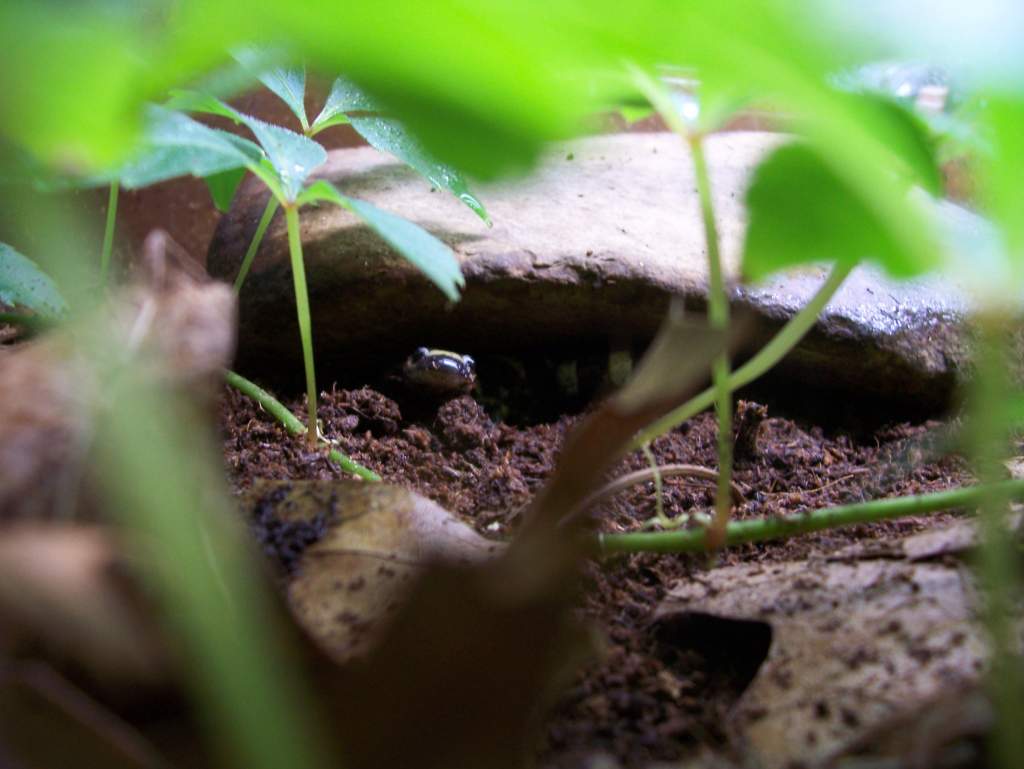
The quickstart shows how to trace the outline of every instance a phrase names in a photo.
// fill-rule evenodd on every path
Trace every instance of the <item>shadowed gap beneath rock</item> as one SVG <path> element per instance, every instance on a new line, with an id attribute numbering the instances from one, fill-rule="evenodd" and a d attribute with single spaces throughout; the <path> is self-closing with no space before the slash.
<path id="1" fill-rule="evenodd" d="M 712 688 L 737 700 L 753 680 L 767 656 L 772 642 L 772 628 L 767 622 L 733 619 L 700 612 L 684 612 L 657 620 L 652 628 L 660 656 L 667 665 L 686 652 L 695 652 L 706 662 L 704 672 Z"/>

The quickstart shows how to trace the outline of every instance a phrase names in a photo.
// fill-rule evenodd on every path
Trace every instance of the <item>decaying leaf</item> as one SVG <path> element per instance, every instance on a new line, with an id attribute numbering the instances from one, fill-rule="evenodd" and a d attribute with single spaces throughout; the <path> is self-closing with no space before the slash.
<path id="1" fill-rule="evenodd" d="M 969 571 L 957 564 L 880 559 L 843 562 L 820 560 L 767 565 L 747 564 L 717 569 L 692 582 L 676 585 L 656 614 L 665 622 L 693 612 L 770 623 L 773 639 L 769 656 L 739 703 L 737 717 L 761 765 L 769 769 L 794 765 L 816 766 L 867 731 L 956 684 L 977 680 L 986 654 L 982 629 L 975 614 L 976 597 Z"/>
<path id="2" fill-rule="evenodd" d="M 288 600 L 299 622 L 340 662 L 365 650 L 374 639 L 381 620 L 395 611 L 411 581 L 429 563 L 440 560 L 452 563 L 469 563 L 492 557 L 504 551 L 504 545 L 485 539 L 432 501 L 402 487 L 344 481 L 263 481 L 255 485 L 244 497 L 243 507 L 266 517 L 268 510 L 281 522 L 321 522 L 324 530 L 320 540 L 304 550 L 287 585 Z"/>
<path id="3" fill-rule="evenodd" d="M 208 398 L 215 390 L 234 351 L 236 299 L 228 285 L 211 282 L 194 262 L 161 231 L 148 236 L 136 282 L 122 290 L 97 316 L 10 349 L 0 350 L 0 422 L 5 434 L 0 446 L 0 522 L 17 518 L 61 518 L 84 517 L 94 513 L 94 483 L 89 459 L 94 430 L 105 409 L 112 406 L 104 396 L 104 377 L 114 376 L 121 361 L 131 355 L 142 361 L 156 382 L 191 393 L 192 397 Z M 86 335 L 94 344 L 81 344 Z"/>
<path id="4" fill-rule="evenodd" d="M 972 683 L 962 686 L 953 686 L 934 697 L 914 703 L 891 718 L 880 723 L 849 744 L 843 746 L 823 762 L 822 769 L 872 769 L 876 767 L 891 767 L 895 769 L 976 769 L 993 765 L 988 749 L 995 724 L 995 710 L 981 683 Z"/>
<path id="5" fill-rule="evenodd" d="M 98 526 L 60 526 L 28 523 L 7 527 L 0 538 L 0 624 L 16 649 L 24 645 L 80 671 L 108 693 L 136 692 L 165 684 L 168 671 L 168 654 L 153 613 L 136 586 L 127 578 L 125 562 L 111 531 Z"/>

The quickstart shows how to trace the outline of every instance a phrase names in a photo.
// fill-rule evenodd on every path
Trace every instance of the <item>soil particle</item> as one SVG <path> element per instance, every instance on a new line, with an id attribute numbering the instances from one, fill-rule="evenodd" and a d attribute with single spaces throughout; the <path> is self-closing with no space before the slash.
<path id="1" fill-rule="evenodd" d="M 581 615 L 594 621 L 603 638 L 603 654 L 569 687 L 548 723 L 539 761 L 547 767 L 582 767 L 601 754 L 628 768 L 687 758 L 706 748 L 736 748 L 728 714 L 749 676 L 700 646 L 667 644 L 652 626 L 652 614 L 674 580 L 696 578 L 710 565 L 706 557 L 637 555 L 587 565 Z M 324 392 L 319 407 L 324 433 L 340 450 L 393 483 L 406 486 L 442 505 L 490 536 L 514 533 L 521 511 L 552 470 L 561 445 L 579 416 L 564 416 L 554 422 L 515 427 L 495 421 L 468 395 L 428 408 L 403 409 L 399 403 L 369 388 Z M 752 403 L 739 409 L 742 451 L 737 452 L 735 478 L 747 495 L 737 517 L 792 514 L 837 504 L 950 488 L 971 481 L 964 461 L 946 451 L 947 428 L 939 423 L 889 425 L 868 436 L 831 431 L 772 416 L 765 408 Z M 237 492 L 257 479 L 341 478 L 347 475 L 318 452 L 310 452 L 251 401 L 227 390 L 220 409 L 228 477 Z M 952 513 L 926 518 L 909 518 L 818 533 L 782 542 L 746 545 L 720 553 L 717 564 L 784 561 L 823 556 L 863 540 L 884 541 L 950 521 Z M 716 466 L 716 423 L 706 412 L 651 443 L 658 462 Z M 252 527 L 265 548 L 287 571 L 303 548 L 320 536 L 329 514 L 304 527 L 289 527 L 258 513 Z M 595 509 L 599 527 L 608 531 L 634 530 L 655 515 L 654 484 L 644 483 L 614 497 Z M 710 510 L 713 492 L 708 483 L 690 478 L 667 478 L 664 482 L 664 511 L 672 516 Z M 648 466 L 639 452 L 621 461 L 613 476 Z M 288 405 L 301 418 L 305 412 L 303 400 Z M 842 713 L 843 719 L 858 719 L 857 713 Z"/>

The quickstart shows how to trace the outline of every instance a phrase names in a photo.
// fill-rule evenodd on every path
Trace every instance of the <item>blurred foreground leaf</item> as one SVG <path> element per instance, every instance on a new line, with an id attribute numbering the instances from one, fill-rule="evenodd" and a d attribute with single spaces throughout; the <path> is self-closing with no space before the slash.
<path id="1" fill-rule="evenodd" d="M 0 243 L 0 302 L 15 307 L 23 307 L 49 319 L 61 318 L 67 311 L 67 305 L 59 290 L 49 276 L 45 273 L 31 260 L 4 243 Z"/>
<path id="2" fill-rule="evenodd" d="M 147 126 L 142 145 L 133 158 L 115 171 L 102 176 L 117 179 L 129 190 L 185 175 L 206 177 L 259 163 L 262 156 L 261 150 L 252 142 L 201 124 L 183 113 L 161 107 L 151 106 L 147 114 Z"/>
<path id="3" fill-rule="evenodd" d="M 244 48 L 235 50 L 234 55 L 239 62 L 258 78 L 260 82 L 281 99 L 289 108 L 299 121 L 304 133 L 310 127 L 305 108 L 305 70 L 301 68 L 293 68 L 278 66 L 263 70 L 263 64 L 271 57 L 256 49 Z"/>
<path id="4" fill-rule="evenodd" d="M 853 189 L 834 173 L 812 146 L 797 141 L 777 149 L 758 167 L 747 194 L 750 221 L 746 234 L 743 257 L 743 274 L 748 279 L 756 281 L 779 269 L 797 265 L 833 260 L 843 264 L 855 264 L 865 260 L 876 261 L 895 275 L 911 275 L 921 268 L 901 247 L 901 242 Z"/>

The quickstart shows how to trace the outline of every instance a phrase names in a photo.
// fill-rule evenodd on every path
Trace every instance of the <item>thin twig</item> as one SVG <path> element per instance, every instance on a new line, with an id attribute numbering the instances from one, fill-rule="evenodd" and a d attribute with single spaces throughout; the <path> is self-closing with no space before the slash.
<path id="1" fill-rule="evenodd" d="M 715 471 L 701 466 L 683 464 L 671 464 L 650 468 L 644 468 L 621 476 L 613 480 L 587 497 L 578 507 L 563 517 L 559 525 L 564 525 L 581 515 L 600 502 L 634 485 L 651 480 L 659 473 L 661 477 L 686 476 L 699 478 L 717 483 L 720 475 Z M 745 496 L 741 488 L 734 482 L 730 482 L 730 490 L 734 506 L 741 506 L 745 501 Z"/>

